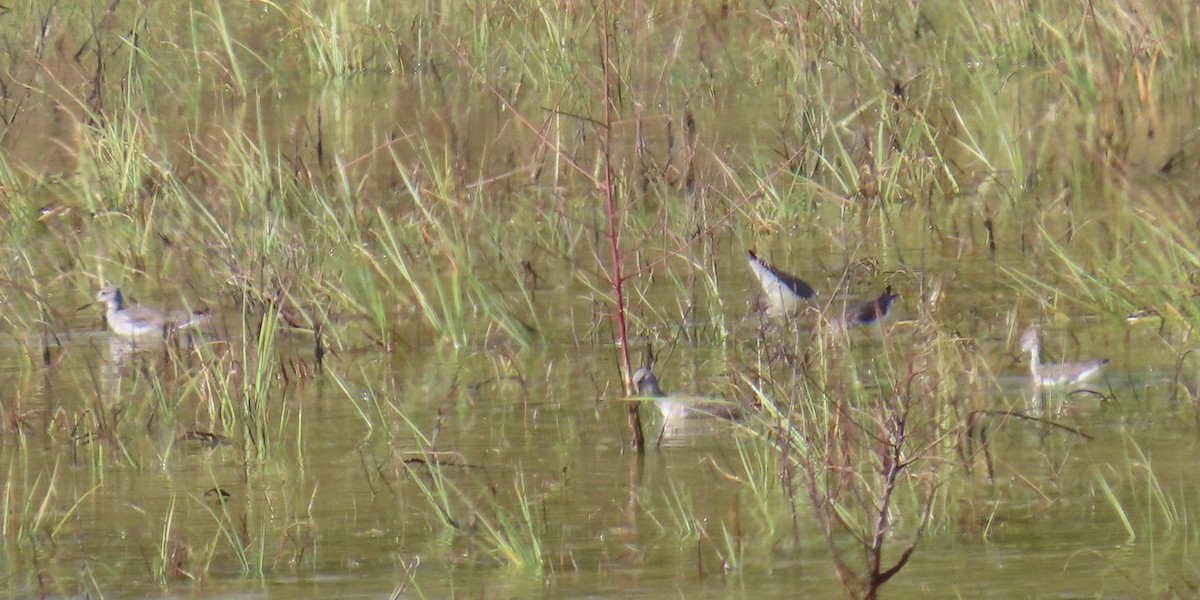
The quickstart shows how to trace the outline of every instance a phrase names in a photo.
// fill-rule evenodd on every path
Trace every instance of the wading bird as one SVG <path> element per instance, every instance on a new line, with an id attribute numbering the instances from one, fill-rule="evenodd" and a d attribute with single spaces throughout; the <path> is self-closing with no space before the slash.
<path id="1" fill-rule="evenodd" d="M 757 256 L 753 250 L 748 250 L 748 261 L 752 271 L 762 287 L 766 303 L 766 313 L 771 316 L 779 316 L 793 312 L 800 301 L 811 298 L 815 295 L 815 290 L 807 283 L 796 276 L 779 269 Z"/>
<path id="2" fill-rule="evenodd" d="M 110 285 L 103 288 L 97 293 L 96 299 L 106 304 L 106 319 L 110 330 L 118 336 L 137 337 L 153 334 L 164 335 L 173 331 L 195 325 L 208 317 L 208 312 L 191 312 L 179 309 L 168 310 L 137 306 L 126 306 L 121 291 L 115 286 Z"/>
<path id="3" fill-rule="evenodd" d="M 638 368 L 632 376 L 632 382 L 639 395 L 652 399 L 666 423 L 672 423 L 684 419 L 707 416 L 730 420 L 742 417 L 741 407 L 736 404 L 712 398 L 691 397 L 664 393 L 661 389 L 657 378 L 648 367 Z"/>
<path id="4" fill-rule="evenodd" d="M 1077 362 L 1040 364 L 1040 331 L 1035 327 L 1030 327 L 1022 336 L 1020 342 L 1022 351 L 1030 353 L 1030 366 L 1031 380 L 1035 385 L 1050 386 L 1067 385 L 1082 382 L 1099 372 L 1103 366 L 1109 363 L 1108 358 Z"/>
<path id="5" fill-rule="evenodd" d="M 855 325 L 869 325 L 883 320 L 888 314 L 893 303 L 901 294 L 892 292 L 892 288 L 889 284 L 884 291 L 876 298 L 861 302 L 848 305 L 834 321 L 834 330 L 844 330 Z"/>

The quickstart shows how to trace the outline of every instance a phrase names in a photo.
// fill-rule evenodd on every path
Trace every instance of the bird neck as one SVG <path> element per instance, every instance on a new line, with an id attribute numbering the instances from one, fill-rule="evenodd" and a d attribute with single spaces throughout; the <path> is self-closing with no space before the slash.
<path id="1" fill-rule="evenodd" d="M 1034 345 L 1029 348 L 1030 358 L 1030 368 L 1032 377 L 1036 380 L 1038 380 L 1040 363 L 1039 349 L 1038 345 Z"/>

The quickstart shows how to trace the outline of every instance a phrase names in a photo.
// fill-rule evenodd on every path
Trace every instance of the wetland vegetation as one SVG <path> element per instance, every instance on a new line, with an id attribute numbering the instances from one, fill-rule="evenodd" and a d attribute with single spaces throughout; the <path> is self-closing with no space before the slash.
<path id="1" fill-rule="evenodd" d="M 0 589 L 13 596 L 271 595 L 821 597 L 1195 596 L 1197 588 L 1197 434 L 1200 430 L 1198 143 L 1198 10 L 1187 0 L 1098 3 L 948 2 L 414 2 L 330 1 L 15 2 L 0 7 L 0 221 L 1 467 Z M 132 339 L 106 332 L 96 291 L 116 284 L 130 302 L 207 314 L 197 328 Z M 668 428 L 633 395 L 630 374 L 649 365 L 668 390 L 720 398 L 743 415 Z M 1089 385 L 1031 389 L 1020 336 L 1033 325 L 1052 360 L 1111 359 Z M 765 314 L 747 250 L 810 283 L 817 296 L 784 315 Z M 899 292 L 883 324 L 839 328 L 831 314 Z"/>

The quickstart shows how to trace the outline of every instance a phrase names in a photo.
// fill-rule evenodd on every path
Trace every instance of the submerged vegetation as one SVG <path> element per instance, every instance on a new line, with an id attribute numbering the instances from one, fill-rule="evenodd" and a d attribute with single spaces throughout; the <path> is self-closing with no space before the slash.
<path id="1" fill-rule="evenodd" d="M 1097 3 L 472 2 L 20 2 L 0 9 L 0 242 L 8 251 L 0 284 L 4 471 L 0 580 L 20 596 L 241 591 L 293 580 L 433 596 L 469 589 L 528 596 L 547 585 L 683 593 L 714 586 L 746 595 L 839 587 L 849 597 L 873 598 L 895 586 L 925 595 L 1191 593 L 1200 584 L 1193 563 L 1195 483 L 1176 475 L 1183 444 L 1145 439 L 1146 430 L 1193 438 L 1200 423 L 1200 363 L 1195 362 L 1200 222 L 1196 217 L 1199 12 L 1188 1 Z M 672 440 L 623 382 L 649 362 L 684 387 L 704 388 L 747 410 L 743 420 L 710 422 Z M 139 301 L 214 312 L 196 331 L 128 342 L 95 333 L 102 309 L 82 306 L 110 283 Z M 1018 339 L 1029 325 L 1044 325 L 1049 353 L 1115 353 L 1106 383 L 1079 392 L 1025 391 Z M 817 293 L 784 315 L 754 312 L 747 250 L 805 279 Z M 900 292 L 895 321 L 849 328 L 832 316 L 887 289 Z M 989 581 L 975 552 L 996 543 L 1027 582 Z M 1118 577 L 1098 577 L 1088 561 L 1117 564 Z M 1061 544 L 1020 557 L 1039 535 Z"/>

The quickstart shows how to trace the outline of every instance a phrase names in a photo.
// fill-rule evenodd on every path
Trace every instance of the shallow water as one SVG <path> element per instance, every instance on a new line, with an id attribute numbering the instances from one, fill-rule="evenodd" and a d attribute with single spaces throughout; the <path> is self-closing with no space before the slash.
<path id="1" fill-rule="evenodd" d="M 10 528 L 32 519 L 50 488 L 50 512 L 36 533 L 9 544 L 8 572 L 25 574 L 34 563 L 50 582 L 12 581 L 10 589 L 59 593 L 91 588 L 118 595 L 283 593 L 376 595 L 394 588 L 415 595 L 524 596 L 528 594 L 715 597 L 790 594 L 839 597 L 823 543 L 810 523 L 800 521 L 794 538 L 778 509 L 759 514 L 736 478 L 747 476 L 737 450 L 752 439 L 725 423 L 702 423 L 639 457 L 626 447 L 625 415 L 612 349 L 555 342 L 549 333 L 534 348 L 505 356 L 482 349 L 456 351 L 437 344 L 330 358 L 322 374 L 292 384 L 276 381 L 267 411 L 269 454 L 246 460 L 245 432 L 226 431 L 229 441 L 214 446 L 181 439 L 184 432 L 220 430 L 196 394 L 198 357 L 184 346 L 169 355 L 154 343 L 131 354 L 111 353 L 109 336 L 81 326 L 51 351 L 53 363 L 8 386 L 25 427 L 4 437 Z M 989 427 L 995 481 L 988 481 L 981 462 L 949 484 L 968 487 L 949 525 L 928 532 L 912 562 L 888 588 L 897 595 L 1137 595 L 1149 576 L 1156 586 L 1185 577 L 1191 534 L 1163 524 L 1162 510 L 1149 493 L 1150 480 L 1185 520 L 1195 489 L 1195 416 L 1190 400 L 1172 401 L 1172 359 L 1154 325 L 1078 322 L 1050 343 L 1114 361 L 1090 387 L 1107 397 L 1050 392 L 1028 405 L 1024 364 L 996 325 L 977 324 L 978 348 L 998 374 L 985 407 L 1024 412 L 1076 429 L 1092 439 L 996 415 Z M 510 519 L 518 496 L 528 498 L 546 566 L 539 576 L 497 564 L 443 524 L 420 490 L 433 455 L 454 491 L 447 515 L 470 531 L 468 501 L 486 516 L 501 506 Z M 737 251 L 719 263 L 731 337 L 678 348 L 659 371 L 669 390 L 703 392 L 723 386 L 722 357 L 753 340 L 753 324 L 739 322 L 753 285 Z M 242 338 L 220 338 L 220 319 L 195 344 L 236 353 Z M 303 357 L 310 351 L 304 334 L 280 335 L 279 356 Z M 152 584 L 163 545 L 182 556 L 178 571 Z M 912 302 L 899 303 L 891 339 L 911 335 Z M 879 348 L 880 329 L 853 331 L 855 353 Z M 1110 481 L 1137 534 L 1130 535 L 1099 482 Z M 13 343 L 3 370 L 12 380 L 24 371 L 13 359 L 37 348 Z M 945 314 L 971 310 L 975 295 L 947 293 Z M 252 566 L 244 568 L 231 550 L 231 539 L 244 540 Z M 186 583 L 188 566 L 205 564 L 203 583 Z M 116 434 L 98 436 L 93 418 L 117 423 Z M 229 493 L 223 508 L 212 488 Z M 738 551 L 727 571 L 722 555 Z"/>

